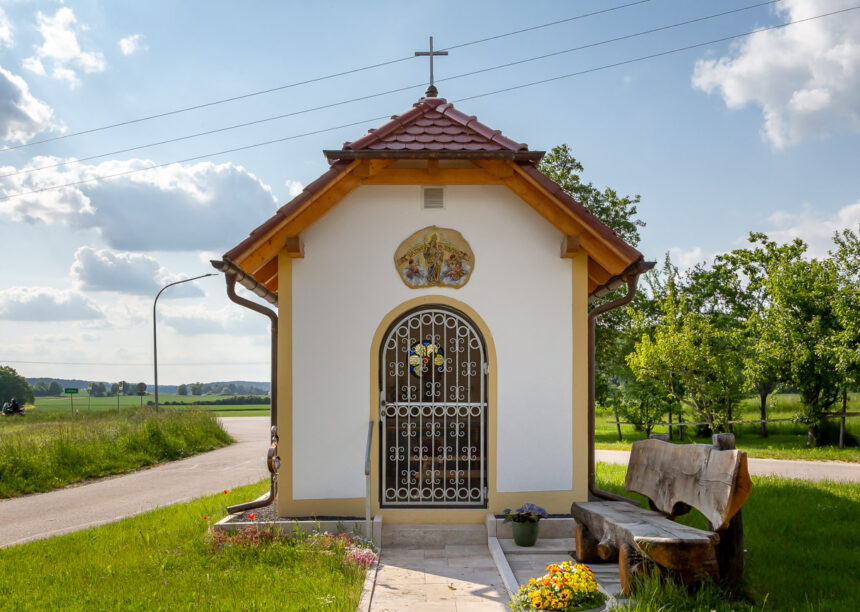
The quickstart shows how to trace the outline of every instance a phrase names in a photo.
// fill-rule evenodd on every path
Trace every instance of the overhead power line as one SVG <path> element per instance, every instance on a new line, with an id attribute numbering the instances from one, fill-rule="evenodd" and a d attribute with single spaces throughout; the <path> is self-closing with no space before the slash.
<path id="1" fill-rule="evenodd" d="M 860 9 L 860 5 L 788 22 L 760 28 L 754 30 L 668 50 L 552 77 L 457 99 L 451 102 L 460 102 L 499 94 L 573 77 L 640 62 L 736 39 L 767 31 L 785 28 L 790 26 L 844 13 Z M 255 148 L 308 136 L 389 118 L 388 115 L 376 117 L 280 138 L 168 162 L 108 175 L 99 176 L 68 183 L 7 195 L 0 198 L 0 202 L 28 195 L 105 180 L 155 169 L 178 163 L 185 163 L 219 155 Z"/>
<path id="2" fill-rule="evenodd" d="M 249 127 L 273 121 L 336 107 L 405 91 L 425 85 L 423 82 L 322 105 L 204 131 L 149 143 L 32 168 L 23 169 L 18 171 L 0 175 L 0 179 L 59 167 L 76 165 L 87 161 L 141 150 L 237 129 Z M 435 82 L 450 81 L 544 59 L 613 43 L 684 26 L 777 3 L 783 0 L 769 0 L 763 2 L 654 28 L 638 32 L 511 62 L 488 67 L 439 79 Z"/>
<path id="3" fill-rule="evenodd" d="M 4 147 L 0 152 L 16 150 L 32 146 L 66 139 L 166 117 L 276 92 L 391 65 L 414 59 L 414 54 L 357 68 L 256 91 L 186 107 L 97 127 L 12 146 Z M 534 26 L 463 43 L 448 47 L 441 51 L 461 48 L 516 35 L 615 11 L 650 2 L 650 0 L 636 0 L 636 1 Z"/>

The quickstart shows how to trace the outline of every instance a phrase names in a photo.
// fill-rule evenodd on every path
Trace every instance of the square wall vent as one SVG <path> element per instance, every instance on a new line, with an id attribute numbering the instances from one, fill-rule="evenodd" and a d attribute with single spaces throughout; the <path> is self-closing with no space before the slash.
<path id="1" fill-rule="evenodd" d="M 444 209 L 444 188 L 440 187 L 423 187 L 423 209 Z"/>

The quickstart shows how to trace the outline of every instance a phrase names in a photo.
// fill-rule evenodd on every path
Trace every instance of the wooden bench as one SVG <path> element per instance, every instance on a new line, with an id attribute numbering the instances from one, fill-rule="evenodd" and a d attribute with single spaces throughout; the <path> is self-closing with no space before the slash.
<path id="1" fill-rule="evenodd" d="M 643 559 L 651 561 L 664 570 L 673 573 L 691 586 L 706 575 L 726 583 L 737 583 L 743 574 L 743 531 L 740 510 L 750 493 L 751 485 L 745 451 L 734 450 L 734 436 L 730 434 L 714 435 L 715 446 L 696 444 L 678 445 L 656 439 L 635 442 L 632 447 L 625 484 L 626 489 L 643 495 L 649 499 L 650 511 L 622 501 L 573 502 L 571 513 L 576 522 L 576 557 L 581 562 L 618 561 L 622 588 L 625 594 L 630 594 L 633 576 L 641 571 Z M 711 524 L 709 532 L 676 523 L 674 518 L 691 510 L 698 509 Z"/>

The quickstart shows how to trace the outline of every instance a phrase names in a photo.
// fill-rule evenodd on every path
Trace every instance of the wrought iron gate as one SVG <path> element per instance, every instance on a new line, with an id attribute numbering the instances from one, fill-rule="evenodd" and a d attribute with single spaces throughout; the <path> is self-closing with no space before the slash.
<path id="1" fill-rule="evenodd" d="M 381 430 L 381 506 L 486 506 L 486 481 L 487 416 L 486 383 L 487 366 L 484 342 L 476 326 L 463 313 L 440 306 L 418 308 L 405 314 L 390 327 L 382 343 L 380 416 Z"/>

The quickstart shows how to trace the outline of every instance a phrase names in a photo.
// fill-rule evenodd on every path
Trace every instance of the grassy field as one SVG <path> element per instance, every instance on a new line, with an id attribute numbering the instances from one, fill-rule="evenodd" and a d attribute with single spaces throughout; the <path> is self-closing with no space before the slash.
<path id="1" fill-rule="evenodd" d="M 858 609 L 860 586 L 857 579 L 860 555 L 860 484 L 855 483 L 811 482 L 770 477 L 753 477 L 753 491 L 743 508 L 745 548 L 745 580 L 756 609 L 777 610 L 853 611 Z M 717 610 L 721 611 L 743 609 L 740 603 L 727 601 L 715 590 L 711 601 L 695 603 L 682 589 L 655 594 L 651 592 L 638 596 L 641 601 L 656 600 L 660 605 L 643 604 L 633 610 Z M 636 499 L 646 508 L 645 499 L 622 489 L 626 467 L 599 463 L 597 467 L 597 484 L 601 488 Z M 707 529 L 704 517 L 696 511 L 680 518 L 679 522 Z"/>
<path id="2" fill-rule="evenodd" d="M 226 514 L 226 506 L 259 496 L 268 486 L 267 481 L 190 502 L 167 507 L 101 527 L 5 549 L 0 556 L 0 601 L 6 610 L 350 610 L 356 610 L 365 570 L 342 564 L 342 550 L 316 550 L 303 545 L 235 546 L 214 551 L 207 531 L 214 522 Z"/>
<path id="3" fill-rule="evenodd" d="M 79 413 L 30 411 L 26 416 L 5 417 L 0 420 L 0 498 L 50 490 L 83 480 L 121 473 L 162 462 L 178 459 L 227 445 L 233 440 L 218 423 L 212 412 L 187 409 L 164 409 L 157 416 L 150 408 L 126 408 L 119 413 L 105 410 Z"/>
<path id="4" fill-rule="evenodd" d="M 86 390 L 82 389 L 79 393 L 74 395 L 73 404 L 74 409 L 80 413 L 113 411 L 117 411 L 117 396 L 89 398 Z M 219 416 L 269 416 L 269 407 L 265 405 L 253 404 L 230 404 L 228 405 L 209 405 L 199 406 L 199 409 L 213 411 Z M 37 397 L 33 409 L 39 412 L 63 412 L 72 413 L 72 403 L 68 395 L 60 396 Z M 208 401 L 220 399 L 222 396 L 211 395 L 197 396 L 159 393 L 159 403 L 168 402 L 180 402 L 189 407 L 195 407 L 196 401 Z M 140 396 L 119 396 L 119 409 L 138 407 L 154 401 L 154 396 L 151 392 L 141 398 Z M 179 406 L 170 406 L 175 409 Z"/>
<path id="5" fill-rule="evenodd" d="M 768 423 L 769 437 L 763 438 L 760 434 L 760 425 L 734 425 L 737 447 L 746 450 L 750 457 L 786 459 L 860 461 L 860 446 L 851 446 L 840 450 L 835 444 L 807 449 L 807 430 L 805 425 L 788 423 Z M 636 431 L 633 425 L 622 425 L 622 441 L 618 442 L 616 425 L 606 421 L 615 421 L 610 409 L 598 410 L 596 415 L 595 436 L 596 448 L 624 450 L 629 449 L 631 442 L 645 438 L 644 431 Z M 768 418 L 790 418 L 798 411 L 799 401 L 797 394 L 776 394 L 770 404 Z M 741 403 L 741 414 L 734 416 L 739 420 L 760 418 L 757 398 L 748 398 Z M 860 418 L 848 418 L 846 422 L 848 432 L 860 437 Z M 854 393 L 849 396 L 848 411 L 860 412 L 860 394 Z M 691 437 L 696 428 L 686 427 L 684 440 L 697 442 L 710 443 L 710 439 Z M 832 418 L 827 425 L 832 435 L 838 432 L 838 421 Z M 667 427 L 656 427 L 653 433 L 667 433 Z M 678 428 L 673 428 L 676 435 Z"/>

